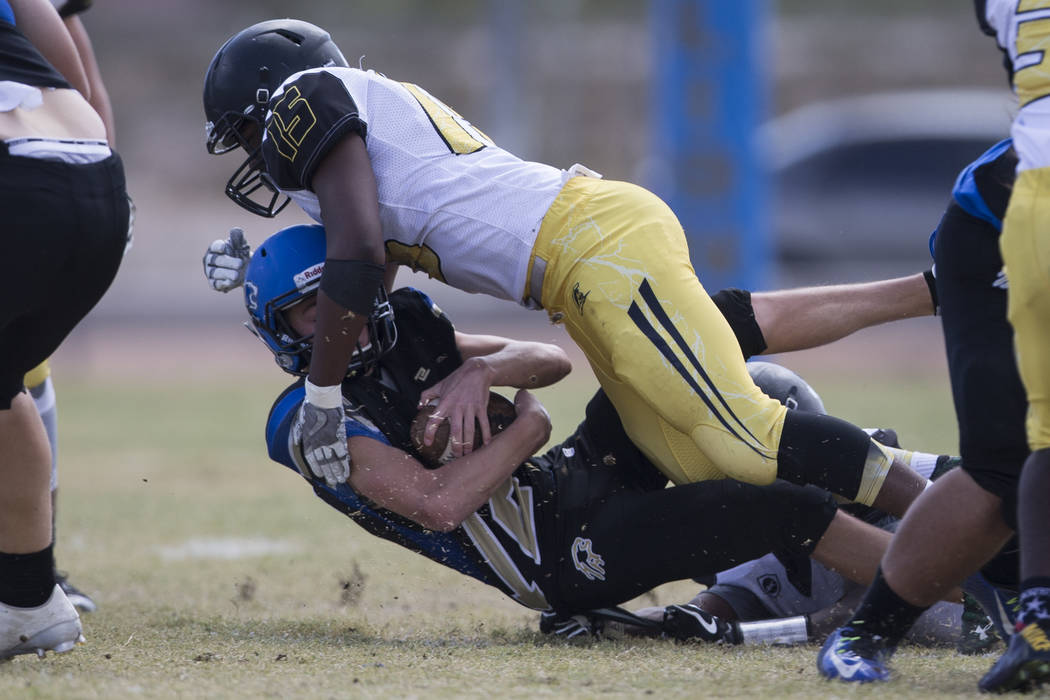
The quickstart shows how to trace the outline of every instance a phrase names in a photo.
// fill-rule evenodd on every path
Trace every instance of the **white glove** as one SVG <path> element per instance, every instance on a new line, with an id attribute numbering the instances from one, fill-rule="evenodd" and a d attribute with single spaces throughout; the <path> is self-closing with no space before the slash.
<path id="1" fill-rule="evenodd" d="M 350 473 L 350 466 L 341 389 L 339 385 L 328 387 L 319 387 L 306 380 L 306 399 L 301 406 L 293 430 L 293 438 L 301 445 L 303 457 L 314 477 L 324 479 L 331 488 L 347 481 Z M 311 475 L 303 474 L 309 479 Z"/>
<path id="2" fill-rule="evenodd" d="M 228 239 L 224 240 L 220 239 L 216 240 L 210 245 L 203 258 L 204 272 L 212 288 L 217 291 L 228 292 L 241 286 L 244 282 L 247 264 L 251 254 L 250 247 L 245 240 L 243 229 L 236 227 L 230 230 Z"/>

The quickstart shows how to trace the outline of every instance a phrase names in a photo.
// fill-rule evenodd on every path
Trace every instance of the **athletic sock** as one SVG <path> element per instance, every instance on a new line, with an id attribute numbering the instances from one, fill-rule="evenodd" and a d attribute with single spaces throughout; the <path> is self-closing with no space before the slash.
<path id="1" fill-rule="evenodd" d="M 896 647 L 919 617 L 927 608 L 913 605 L 902 599 L 886 582 L 880 567 L 871 585 L 847 626 L 871 636 L 877 643 L 889 648 Z"/>
<path id="2" fill-rule="evenodd" d="M 1019 603 L 1019 612 L 1017 620 L 1019 627 L 1035 622 L 1045 628 L 1050 627 L 1050 577 L 1033 577 L 1022 582 Z"/>
<path id="3" fill-rule="evenodd" d="M 38 552 L 26 554 L 12 554 L 0 552 L 0 602 L 15 607 L 36 607 L 45 603 L 49 598 L 56 583 L 54 573 L 52 547 L 50 546 Z"/>

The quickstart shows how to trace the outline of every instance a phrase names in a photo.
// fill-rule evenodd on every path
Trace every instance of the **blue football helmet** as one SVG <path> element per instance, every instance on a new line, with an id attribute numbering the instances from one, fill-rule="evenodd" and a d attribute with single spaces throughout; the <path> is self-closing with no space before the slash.
<path id="1" fill-rule="evenodd" d="M 814 389 L 796 373 L 780 365 L 762 361 L 748 361 L 747 367 L 753 381 L 765 394 L 792 409 L 823 414 L 826 413 L 822 400 Z"/>
<path id="2" fill-rule="evenodd" d="M 254 251 L 248 264 L 244 283 L 245 303 L 251 319 L 246 325 L 272 352 L 278 365 L 289 373 L 304 377 L 308 373 L 314 335 L 301 335 L 292 328 L 285 315 L 288 309 L 316 295 L 325 263 L 326 251 L 325 231 L 321 225 L 295 225 L 281 230 L 272 235 Z M 395 346 L 397 335 L 393 312 L 385 291 L 381 287 L 367 325 L 369 343 L 364 346 L 358 345 L 350 360 L 347 376 L 372 369 L 380 357 Z"/>

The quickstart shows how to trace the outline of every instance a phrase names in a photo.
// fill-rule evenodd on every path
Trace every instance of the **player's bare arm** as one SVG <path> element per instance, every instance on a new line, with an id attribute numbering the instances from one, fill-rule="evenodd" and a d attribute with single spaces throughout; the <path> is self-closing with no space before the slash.
<path id="1" fill-rule="evenodd" d="M 428 469 L 407 453 L 369 437 L 355 436 L 347 440 L 353 466 L 349 480 L 352 488 L 378 505 L 410 519 L 429 529 L 445 532 L 452 531 L 487 501 L 520 464 L 541 448 L 549 438 L 551 426 L 546 410 L 528 391 L 519 390 L 515 398 L 516 419 L 486 445 L 437 469 Z"/>
<path id="2" fill-rule="evenodd" d="M 318 167 L 313 179 L 313 186 L 322 210 L 326 234 L 326 258 L 330 261 L 360 261 L 381 266 L 386 264 L 379 216 L 378 197 L 375 179 L 363 139 L 356 135 L 347 135 L 327 154 Z M 330 296 L 323 277 L 318 299 L 317 326 L 310 380 L 318 386 L 331 386 L 341 382 L 348 361 L 366 321 L 365 315 L 353 312 Z M 361 290 L 361 298 L 367 298 L 369 309 L 375 290 Z M 357 280 L 342 280 L 341 285 L 364 284 Z M 336 272 L 331 265 L 326 265 L 325 277 Z"/>
<path id="3" fill-rule="evenodd" d="M 481 426 L 483 444 L 488 444 L 492 437 L 488 420 L 486 418 L 490 387 L 495 386 L 508 386 L 518 388 L 538 388 L 556 383 L 571 371 L 571 363 L 564 351 L 557 346 L 545 343 L 521 341 L 495 336 L 467 334 L 456 332 L 456 342 L 464 363 L 446 378 L 423 391 L 420 400 L 421 406 L 437 400 L 436 410 L 424 430 L 424 443 L 430 446 L 439 425 L 447 417 L 450 423 L 450 438 L 454 455 L 459 456 L 473 450 L 476 423 Z"/>
<path id="4" fill-rule="evenodd" d="M 770 292 L 753 292 L 751 299 L 755 317 L 767 344 L 766 353 L 778 353 L 816 347 L 845 337 L 861 329 L 888 322 L 934 314 L 934 308 L 929 286 L 923 272 L 911 276 L 865 283 L 812 287 Z"/>

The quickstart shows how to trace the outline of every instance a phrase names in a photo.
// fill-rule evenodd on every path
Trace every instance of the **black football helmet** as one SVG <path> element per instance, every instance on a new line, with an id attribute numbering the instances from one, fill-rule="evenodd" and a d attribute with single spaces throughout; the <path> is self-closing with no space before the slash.
<path id="1" fill-rule="evenodd" d="M 212 59 L 204 78 L 203 102 L 206 119 L 206 145 L 209 153 L 220 154 L 242 147 L 248 156 L 227 182 L 225 193 L 237 204 L 257 215 L 273 218 L 290 200 L 281 194 L 266 173 L 260 150 L 266 112 L 270 97 L 285 80 L 294 73 L 311 68 L 349 65 L 327 32 L 308 22 L 290 19 L 278 19 L 258 23 L 241 31 L 225 42 Z"/>
<path id="2" fill-rule="evenodd" d="M 753 381 L 766 395 L 780 402 L 791 409 L 822 414 L 826 413 L 822 400 L 815 390 L 795 372 L 780 365 L 762 361 L 748 361 L 747 367 Z"/>

